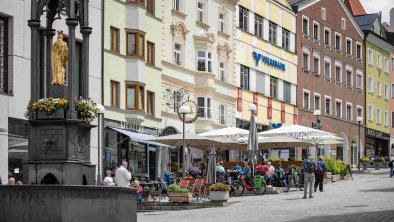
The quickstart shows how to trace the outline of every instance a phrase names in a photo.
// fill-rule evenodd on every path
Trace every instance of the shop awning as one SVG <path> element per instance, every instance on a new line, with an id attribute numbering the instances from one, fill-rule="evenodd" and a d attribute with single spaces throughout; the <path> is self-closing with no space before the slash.
<path id="1" fill-rule="evenodd" d="M 146 140 L 150 140 L 156 138 L 155 136 L 143 133 L 134 132 L 126 130 L 113 127 L 109 127 L 112 129 L 127 136 L 133 141 L 145 144 L 158 146 L 171 147 L 169 146 L 161 143 L 149 141 Z"/>

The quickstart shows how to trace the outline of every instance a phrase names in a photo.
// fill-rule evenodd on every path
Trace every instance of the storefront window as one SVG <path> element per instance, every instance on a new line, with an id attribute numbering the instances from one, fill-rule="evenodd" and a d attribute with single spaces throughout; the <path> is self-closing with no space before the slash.
<path id="1" fill-rule="evenodd" d="M 21 180 L 22 182 L 24 172 L 22 162 L 27 160 L 28 156 L 28 133 L 27 122 L 20 120 L 9 120 L 8 149 L 8 176 L 15 177 L 16 180 Z"/>

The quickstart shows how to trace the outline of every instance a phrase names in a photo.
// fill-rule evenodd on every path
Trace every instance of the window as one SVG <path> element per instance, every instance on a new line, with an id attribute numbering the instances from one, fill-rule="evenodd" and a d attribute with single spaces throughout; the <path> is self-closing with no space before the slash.
<path id="1" fill-rule="evenodd" d="M 347 39 L 346 42 L 346 51 L 347 55 L 352 55 L 352 40 L 351 39 Z"/>
<path id="2" fill-rule="evenodd" d="M 387 85 L 385 82 L 384 89 L 384 99 L 388 99 L 389 89 L 388 83 Z"/>
<path id="3" fill-rule="evenodd" d="M 290 32 L 287 30 L 283 28 L 282 29 L 282 48 L 286 50 L 289 50 L 290 46 Z"/>
<path id="4" fill-rule="evenodd" d="M 390 59 L 393 61 L 391 62 L 392 68 L 391 68 L 393 72 L 394 70 L 394 57 Z"/>
<path id="5" fill-rule="evenodd" d="M 286 103 L 291 103 L 291 84 L 288 82 L 284 81 L 283 84 L 283 98 Z"/>
<path id="6" fill-rule="evenodd" d="M 336 34 L 335 37 L 335 49 L 337 50 L 341 50 L 341 36 L 338 34 Z"/>
<path id="7" fill-rule="evenodd" d="M 332 32 L 328 29 L 325 29 L 324 32 L 324 41 L 325 45 L 329 46 L 331 45 L 331 41 L 330 32 Z"/>
<path id="8" fill-rule="evenodd" d="M 381 109 L 379 108 L 377 108 L 376 113 L 376 123 L 381 123 Z"/>
<path id="9" fill-rule="evenodd" d="M 309 92 L 305 91 L 304 90 L 303 99 L 303 107 L 304 109 L 308 109 L 310 108 L 309 101 L 310 101 L 309 94 L 310 96 Z"/>
<path id="10" fill-rule="evenodd" d="M 358 107 L 357 110 L 357 117 L 362 117 L 362 108 Z"/>
<path id="11" fill-rule="evenodd" d="M 227 71 L 226 67 L 226 63 L 222 62 L 220 62 L 219 65 L 219 73 L 220 77 L 219 75 L 221 81 L 226 81 L 226 74 L 227 76 L 226 72 L 227 74 L 226 69 Z"/>
<path id="12" fill-rule="evenodd" d="M 240 86 L 241 88 L 249 90 L 249 68 L 244 66 L 241 66 L 240 69 Z"/>
<path id="13" fill-rule="evenodd" d="M 202 71 L 212 73 L 212 53 L 210 52 L 202 51 L 198 51 L 197 54 L 198 55 L 197 68 L 198 71 Z"/>
<path id="14" fill-rule="evenodd" d="M 382 68 L 381 65 L 381 56 L 378 52 L 377 55 L 377 66 L 380 70 Z"/>
<path id="15" fill-rule="evenodd" d="M 388 58 L 384 58 L 384 69 L 385 73 L 388 73 L 388 68 L 389 70 L 388 65 Z"/>
<path id="16" fill-rule="evenodd" d="M 330 62 L 325 61 L 325 63 L 324 68 L 325 66 L 324 75 L 325 79 L 329 80 L 330 78 L 331 80 L 331 66 Z"/>
<path id="17" fill-rule="evenodd" d="M 140 33 L 136 32 L 138 33 L 127 33 L 127 40 L 126 44 L 127 46 L 126 51 L 126 55 L 130 56 L 134 56 L 135 55 L 139 57 L 144 58 L 145 49 L 144 48 L 145 42 L 145 38 L 144 34 Z"/>
<path id="18" fill-rule="evenodd" d="M 332 114 L 331 113 L 331 99 L 330 98 L 326 98 L 325 101 L 325 113 L 328 115 Z"/>
<path id="19" fill-rule="evenodd" d="M 205 5 L 204 3 L 199 1 L 198 4 L 198 21 L 204 23 L 205 21 Z"/>
<path id="20" fill-rule="evenodd" d="M 316 74 L 320 74 L 320 63 L 319 59 L 320 61 L 319 57 L 314 57 L 314 73 Z"/>
<path id="21" fill-rule="evenodd" d="M 112 27 L 110 28 L 111 32 L 111 51 L 114 52 L 119 53 L 119 29 Z M 0 20 L 0 24 L 1 26 L 1 21 L 3 20 Z"/>
<path id="22" fill-rule="evenodd" d="M 219 31 L 225 33 L 226 31 L 226 15 L 223 13 L 219 13 Z"/>
<path id="23" fill-rule="evenodd" d="M 151 42 L 148 41 L 147 44 L 147 63 L 153 65 L 155 65 L 155 44 Z"/>
<path id="24" fill-rule="evenodd" d="M 391 91 L 392 95 L 391 96 L 394 100 L 394 83 L 392 83 L 391 86 L 392 90 Z"/>
<path id="25" fill-rule="evenodd" d="M 305 71 L 309 71 L 309 54 L 308 54 L 304 52 L 303 55 L 303 68 Z"/>
<path id="26" fill-rule="evenodd" d="M 182 65 L 181 47 L 181 45 L 176 43 L 175 42 L 174 49 L 174 63 L 177 65 Z"/>
<path id="27" fill-rule="evenodd" d="M 269 42 L 273 43 L 271 44 L 276 44 L 277 42 L 277 25 L 271 22 L 269 22 Z"/>
<path id="28" fill-rule="evenodd" d="M 346 27 L 346 20 L 347 19 L 343 18 L 341 20 L 341 25 L 342 29 L 344 29 L 345 31 Z"/>
<path id="29" fill-rule="evenodd" d="M 347 70 L 346 73 L 346 86 L 351 88 L 352 87 L 353 87 L 352 72 L 353 71 Z"/>
<path id="30" fill-rule="evenodd" d="M 137 84 L 126 84 L 126 109 L 129 110 L 144 110 L 144 87 Z"/>
<path id="31" fill-rule="evenodd" d="M 352 106 L 351 104 L 347 104 L 346 107 L 346 119 L 347 121 L 351 121 L 353 120 L 352 117 Z"/>
<path id="32" fill-rule="evenodd" d="M 320 40 L 320 35 L 319 24 L 314 22 L 313 25 L 313 38 L 316 40 Z"/>
<path id="33" fill-rule="evenodd" d="M 356 88 L 360 90 L 364 89 L 363 88 L 363 83 L 362 81 L 363 77 L 362 73 L 358 72 L 356 74 Z"/>
<path id="34" fill-rule="evenodd" d="M 7 58 L 8 52 L 7 53 L 8 45 L 8 28 L 7 23 L 8 25 L 8 20 L 0 17 L 0 92 L 4 93 L 8 93 L 8 62 Z"/>
<path id="35" fill-rule="evenodd" d="M 356 43 L 356 57 L 359 59 L 361 59 L 362 51 L 361 47 L 363 46 L 359 43 Z"/>
<path id="36" fill-rule="evenodd" d="M 112 80 L 110 81 L 111 87 L 111 106 L 114 107 L 119 107 L 119 82 L 113 81 Z"/>
<path id="37" fill-rule="evenodd" d="M 154 105 L 155 99 L 154 92 L 147 91 L 147 115 L 150 116 L 154 116 Z"/>
<path id="38" fill-rule="evenodd" d="M 227 110 L 225 105 L 219 105 L 219 123 L 222 125 L 226 125 L 226 117 L 227 115 L 226 110 Z"/>
<path id="39" fill-rule="evenodd" d="M 320 110 L 320 95 L 315 95 L 314 100 L 314 110 Z"/>
<path id="40" fill-rule="evenodd" d="M 369 121 L 373 121 L 373 107 L 374 106 L 370 105 L 368 107 L 368 119 Z"/>
<path id="41" fill-rule="evenodd" d="M 242 7 L 239 7 L 239 28 L 245 30 L 243 31 L 248 31 L 248 17 L 249 11 Z"/>
<path id="42" fill-rule="evenodd" d="M 336 106 L 335 104 L 336 110 L 336 117 L 341 118 L 342 116 L 342 102 L 338 100 L 336 100 Z"/>
<path id="43" fill-rule="evenodd" d="M 256 14 L 255 15 L 255 35 L 258 37 L 263 38 L 263 18 L 260 16 Z"/>
<path id="44" fill-rule="evenodd" d="M 183 0 L 173 0 L 173 9 L 177 11 L 181 11 L 181 1 Z"/>
<path id="45" fill-rule="evenodd" d="M 309 35 L 309 20 L 308 18 L 303 16 L 302 23 L 302 31 L 304 35 Z"/>
<path id="46" fill-rule="evenodd" d="M 377 82 L 377 95 L 380 96 L 381 96 L 381 82 L 379 79 Z"/>
<path id="47" fill-rule="evenodd" d="M 368 77 L 368 91 L 369 93 L 373 93 L 373 81 L 372 77 Z"/>
<path id="48" fill-rule="evenodd" d="M 394 112 L 392 112 L 392 119 L 391 117 L 392 123 L 392 128 L 394 128 Z"/>
<path id="49" fill-rule="evenodd" d="M 211 99 L 209 98 L 202 97 L 198 97 L 197 100 L 197 114 L 199 117 L 206 118 L 211 118 Z"/>
<path id="50" fill-rule="evenodd" d="M 324 20 L 326 20 L 326 9 L 322 7 L 321 10 L 321 18 Z"/>
<path id="51" fill-rule="evenodd" d="M 277 99 L 278 97 L 278 79 L 274 77 L 270 77 L 270 93 L 271 97 Z"/>
<path id="52" fill-rule="evenodd" d="M 155 0 L 147 0 L 146 4 L 147 2 L 146 9 L 147 7 L 147 12 L 151 13 L 151 14 L 155 15 L 155 3 L 154 5 Z"/>
<path id="53" fill-rule="evenodd" d="M 141 5 L 145 7 L 145 0 L 127 0 L 127 2 L 133 2 Z"/>
<path id="54" fill-rule="evenodd" d="M 387 127 L 388 127 L 388 111 L 384 111 L 384 126 Z"/>
<path id="55" fill-rule="evenodd" d="M 368 64 L 370 65 L 374 65 L 373 58 L 373 53 L 372 49 L 368 49 Z"/>
<path id="56" fill-rule="evenodd" d="M 337 66 L 335 68 L 335 79 L 336 83 L 341 83 L 342 81 L 342 77 L 341 79 L 342 73 L 341 67 Z"/>

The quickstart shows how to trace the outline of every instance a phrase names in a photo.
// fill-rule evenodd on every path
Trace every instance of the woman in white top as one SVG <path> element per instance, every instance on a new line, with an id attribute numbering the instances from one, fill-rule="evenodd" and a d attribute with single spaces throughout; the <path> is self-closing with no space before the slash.
<path id="1" fill-rule="evenodd" d="M 111 171 L 107 171 L 106 174 L 107 175 L 104 180 L 104 181 L 107 185 L 108 186 L 116 186 L 114 179 L 111 174 Z"/>

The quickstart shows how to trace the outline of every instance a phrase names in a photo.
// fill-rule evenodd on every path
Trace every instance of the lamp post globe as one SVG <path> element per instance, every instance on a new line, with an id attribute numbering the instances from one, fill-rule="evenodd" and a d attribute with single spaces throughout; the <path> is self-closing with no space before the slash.
<path id="1" fill-rule="evenodd" d="M 178 113 L 181 114 L 182 114 L 183 132 L 182 130 L 183 138 L 183 147 L 181 147 L 185 150 L 183 151 L 188 151 L 184 148 L 186 148 L 185 137 L 185 115 L 190 112 L 189 107 L 185 105 L 183 105 L 179 108 Z M 185 166 L 184 164 L 182 171 L 182 177 L 185 177 L 185 171 L 188 166 Z M 179 172 L 180 159 L 178 154 L 178 170 Z M 188 154 L 185 152 L 186 157 Z"/>
<path id="2" fill-rule="evenodd" d="M 248 110 L 252 112 L 256 111 L 257 109 L 256 105 L 252 103 L 253 104 L 249 104 L 249 106 Z"/>

